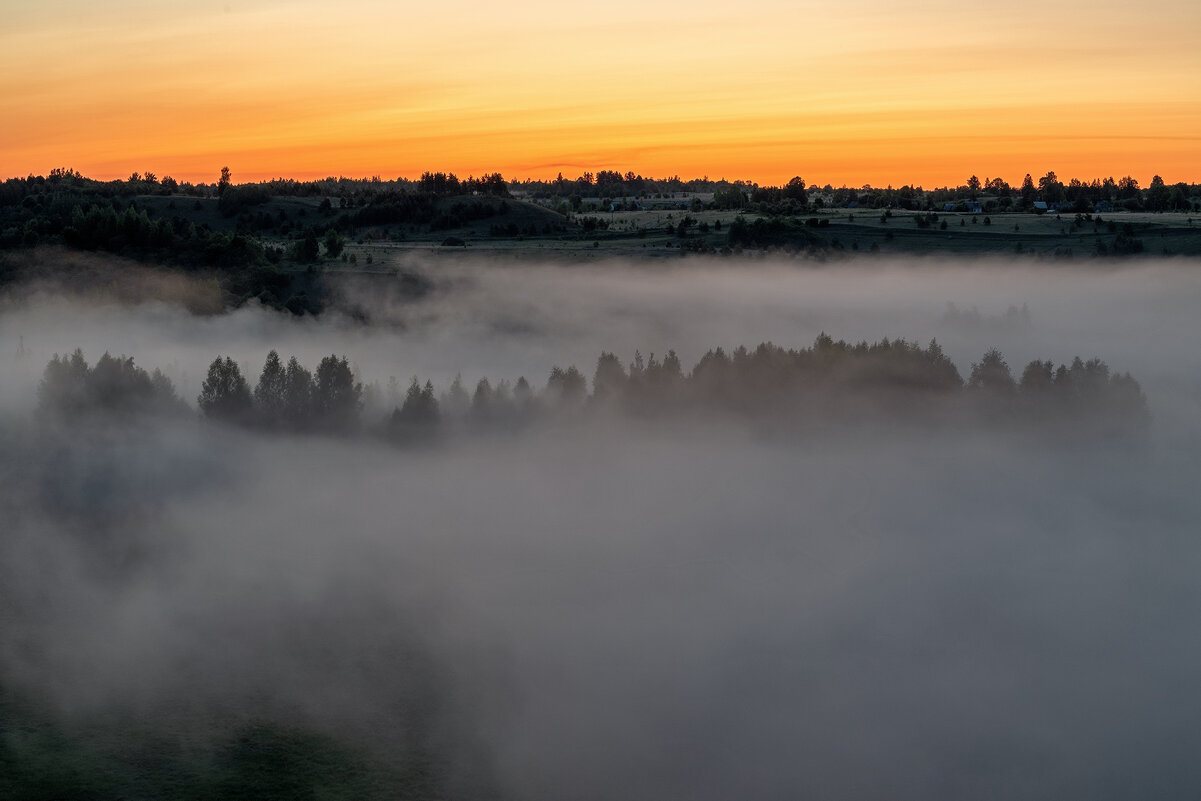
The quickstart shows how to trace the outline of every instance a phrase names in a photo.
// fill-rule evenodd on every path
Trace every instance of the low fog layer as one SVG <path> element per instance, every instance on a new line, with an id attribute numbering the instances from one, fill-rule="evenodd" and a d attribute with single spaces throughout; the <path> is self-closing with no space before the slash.
<path id="1" fill-rule="evenodd" d="M 297 319 L 253 309 L 199 318 L 165 305 L 114 307 L 43 298 L 0 314 L 4 397 L 0 557 L 0 683 L 36 700 L 68 732 L 132 725 L 173 742 L 203 744 L 260 719 L 326 733 L 380 758 L 424 764 L 428 795 L 522 799 L 884 797 L 1187 797 L 1198 784 L 1198 605 L 1201 370 L 1191 349 L 1201 338 L 1199 265 L 1163 262 L 1110 270 L 879 263 L 811 270 L 755 263 L 644 272 L 635 268 L 457 268 L 425 302 L 374 310 L 370 329 L 344 318 Z M 1018 368 L 1028 360 L 1098 356 L 1141 381 L 1152 410 L 1152 448 L 1075 452 L 963 429 L 920 437 L 882 430 L 780 443 L 721 421 L 675 426 L 603 420 L 506 439 L 458 440 L 443 448 L 399 449 L 372 441 L 260 434 L 188 418 L 148 426 L 65 428 L 31 425 L 35 383 L 53 352 L 126 353 L 146 368 L 169 369 L 190 402 L 215 355 L 231 354 L 253 380 L 269 348 L 313 362 L 332 352 L 348 354 L 364 380 L 528 377 L 541 387 L 551 366 L 575 363 L 589 376 L 599 351 L 678 351 L 687 364 L 715 345 L 809 345 L 821 330 L 846 339 L 937 338 L 963 371 L 994 345 Z"/>
<path id="2" fill-rule="evenodd" d="M 82 347 L 90 362 L 106 351 L 133 356 L 139 365 L 167 372 L 184 398 L 194 402 L 208 365 L 217 354 L 232 356 L 253 380 L 271 348 L 311 366 L 330 353 L 349 356 L 361 380 L 386 382 L 391 375 L 406 383 L 414 374 L 444 390 L 458 373 L 469 388 L 480 378 L 515 380 L 521 374 L 540 387 L 553 365 L 574 364 L 590 377 L 599 351 L 612 351 L 625 360 L 674 349 L 688 366 L 712 348 L 772 342 L 786 347 L 809 346 L 820 332 L 851 341 L 901 337 L 923 345 L 936 337 L 964 375 L 988 348 L 999 348 L 1016 371 L 1032 359 L 1104 358 L 1114 370 L 1132 372 L 1151 396 L 1201 394 L 1201 377 L 1190 370 L 1197 331 L 1194 311 L 1201 303 L 1201 271 L 1193 260 L 1130 262 L 1121 267 L 997 261 L 943 262 L 874 259 L 817 268 L 767 262 L 683 262 L 680 267 L 610 264 L 570 267 L 432 263 L 411 265 L 431 276 L 437 289 L 422 301 L 386 306 L 378 300 L 388 293 L 369 284 L 349 291 L 348 305 L 369 312 L 369 328 L 335 312 L 316 318 L 296 318 L 250 307 L 219 316 L 182 315 L 176 306 L 148 303 L 132 308 L 43 297 L 0 314 L 1 358 L 24 353 L 19 381 L 7 364 L 3 392 L 10 402 L 32 403 L 35 385 L 51 355 Z"/>

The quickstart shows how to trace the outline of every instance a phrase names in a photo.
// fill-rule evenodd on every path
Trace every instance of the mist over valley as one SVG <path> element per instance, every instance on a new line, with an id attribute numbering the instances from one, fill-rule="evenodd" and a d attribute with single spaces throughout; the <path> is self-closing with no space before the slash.
<path id="1" fill-rule="evenodd" d="M 83 295 L 23 284 L 0 309 L 0 511 L 0 796 L 54 797 L 84 786 L 96 797 L 595 798 L 949 797 L 1188 797 L 1197 783 L 1194 680 L 1201 658 L 1192 612 L 1197 606 L 1201 376 L 1195 355 L 1201 282 L 1195 261 L 1158 259 L 1101 266 L 893 258 L 811 265 L 772 259 L 519 264 L 501 260 L 412 260 L 427 289 L 416 294 L 348 282 L 322 314 L 297 316 L 252 303 L 216 314 L 199 300 L 210 287 Z M 810 370 L 827 336 L 865 359 L 882 340 L 926 365 L 940 352 L 959 378 L 950 397 L 974 399 L 972 377 L 995 348 L 1016 384 L 1004 404 L 951 414 L 919 395 L 924 415 L 897 417 L 894 391 L 851 370 L 826 388 L 837 403 L 787 408 L 789 427 L 744 402 L 603 406 L 594 379 L 602 352 L 628 381 L 674 354 L 694 400 L 698 367 L 716 348 Z M 253 391 L 271 350 L 315 374 L 327 356 L 363 389 L 358 424 L 345 430 L 224 422 L 196 408 L 214 359 L 229 357 Z M 1137 381 L 1147 412 L 1133 438 L 1073 428 L 1076 412 L 1032 428 L 1003 418 L 1029 398 L 1022 368 L 1037 359 L 1070 369 L 1076 357 Z M 79 349 L 89 368 L 159 370 L 181 403 L 164 412 L 58 414 L 47 408 L 47 364 Z M 481 379 L 510 390 L 525 377 L 538 413 L 522 425 L 477 429 L 449 395 L 456 378 L 469 397 Z M 417 440 L 378 435 L 392 411 L 391 377 L 402 401 L 413 378 L 437 400 L 439 436 Z M 575 368 L 585 383 L 575 414 L 563 414 L 552 371 Z"/>

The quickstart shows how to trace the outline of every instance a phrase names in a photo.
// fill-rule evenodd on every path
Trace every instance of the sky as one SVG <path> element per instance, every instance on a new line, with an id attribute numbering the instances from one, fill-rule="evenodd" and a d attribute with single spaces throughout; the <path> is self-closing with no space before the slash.
<path id="1" fill-rule="evenodd" d="M 0 178 L 70 167 L 95 178 L 124 178 L 134 171 L 210 183 L 228 165 L 236 182 L 282 177 L 416 177 L 426 170 L 452 171 L 462 176 L 501 171 L 507 179 L 544 178 L 607 169 L 657 176 L 728 178 L 778 185 L 798 174 L 811 184 L 943 186 L 999 176 L 1013 184 L 1054 169 L 1061 179 L 1133 175 L 1144 187 L 1156 173 L 1169 182 L 1201 180 L 1201 51 L 1194 42 L 1201 25 L 1201 5 L 1193 0 L 971 3 L 946 0 L 822 0 L 748 0 L 738 3 L 621 0 L 585 4 L 535 0 L 513 4 L 464 0 L 421 3 L 368 0 L 197 0 L 185 4 L 137 0 L 0 0 L 4 24 L 0 28 Z"/>

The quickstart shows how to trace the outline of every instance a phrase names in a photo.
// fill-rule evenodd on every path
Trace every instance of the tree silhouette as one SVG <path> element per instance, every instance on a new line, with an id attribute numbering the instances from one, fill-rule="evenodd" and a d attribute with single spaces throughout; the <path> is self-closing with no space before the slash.
<path id="1" fill-rule="evenodd" d="M 971 373 L 968 382 L 969 389 L 995 395 L 1005 395 L 1014 393 L 1016 386 L 1009 367 L 1000 351 L 994 348 L 986 352 L 979 363 L 973 363 Z"/>
<path id="2" fill-rule="evenodd" d="M 330 228 L 325 232 L 324 243 L 327 255 L 331 258 L 336 258 L 342 253 L 345 242 L 344 238 L 334 229 Z"/>
<path id="3" fill-rule="evenodd" d="M 157 369 L 150 373 L 136 365 L 131 357 L 114 357 L 107 353 L 103 354 L 93 367 L 89 367 L 80 349 L 76 349 L 71 356 L 54 356 L 46 366 L 38 390 L 39 410 L 67 419 L 75 419 L 92 414 L 119 415 L 127 416 L 181 411 L 187 407 L 178 397 L 171 381 Z"/>
<path id="4" fill-rule="evenodd" d="M 313 382 L 311 373 L 298 362 L 293 356 L 289 361 L 285 376 L 283 396 L 283 419 L 288 426 L 298 429 L 308 426 L 312 417 Z"/>
<path id="5" fill-rule="evenodd" d="M 1162 211 L 1167 210 L 1170 193 L 1162 177 L 1155 174 L 1146 192 L 1146 208 L 1153 211 Z"/>
<path id="6" fill-rule="evenodd" d="M 439 405 L 431 382 L 427 381 L 424 388 L 414 376 L 407 391 L 403 405 L 395 410 L 389 419 L 388 428 L 391 437 L 402 442 L 416 442 L 427 441 L 435 435 L 440 419 Z"/>
<path id="7" fill-rule="evenodd" d="M 587 395 L 587 384 L 586 379 L 573 364 L 565 370 L 556 366 L 552 370 L 548 380 L 546 393 L 551 402 L 557 405 L 565 407 L 574 407 L 580 405 Z"/>
<path id="8" fill-rule="evenodd" d="M 614 354 L 603 351 L 599 357 L 593 380 L 593 399 L 600 400 L 619 399 L 623 394 L 628 378 L 625 370 L 619 359 Z"/>
<path id="9" fill-rule="evenodd" d="M 236 363 L 229 357 L 217 357 L 210 366 L 200 394 L 198 398 L 198 405 L 203 413 L 208 417 L 225 421 L 242 423 L 248 421 L 252 407 L 251 392 Z"/>
<path id="10" fill-rule="evenodd" d="M 794 200 L 801 204 L 807 203 L 806 183 L 801 177 L 797 176 L 789 180 L 783 189 L 782 196 L 785 198 Z"/>
<path id="11" fill-rule="evenodd" d="M 361 403 L 362 387 L 361 383 L 356 383 L 346 357 L 339 358 L 332 354 L 322 359 L 316 371 L 313 386 L 313 408 L 322 426 L 330 429 L 341 430 L 352 428 L 357 424 Z"/>
<path id="12" fill-rule="evenodd" d="M 267 357 L 260 377 L 253 394 L 256 411 L 261 422 L 270 427 L 282 426 L 285 421 L 287 378 L 287 373 L 276 351 L 271 349 Z"/>
<path id="13" fill-rule="evenodd" d="M 69 357 L 56 354 L 47 365 L 38 388 L 39 408 L 67 414 L 77 414 L 85 408 L 88 402 L 88 389 L 89 367 L 78 347 Z"/>
<path id="14" fill-rule="evenodd" d="M 1031 175 L 1027 173 L 1024 178 L 1020 190 L 1020 194 L 1024 205 L 1028 206 L 1033 203 L 1037 196 L 1037 192 Z"/>
<path id="15" fill-rule="evenodd" d="M 1049 361 L 1033 360 L 1024 369 L 1020 381 L 1020 388 L 1023 394 L 1028 396 L 1044 394 L 1052 390 L 1054 386 L 1053 364 Z"/>
<path id="16" fill-rule="evenodd" d="M 441 398 L 441 409 L 449 419 L 460 419 L 466 415 L 470 407 L 471 399 L 463 386 L 461 374 L 457 373 L 448 390 Z"/>

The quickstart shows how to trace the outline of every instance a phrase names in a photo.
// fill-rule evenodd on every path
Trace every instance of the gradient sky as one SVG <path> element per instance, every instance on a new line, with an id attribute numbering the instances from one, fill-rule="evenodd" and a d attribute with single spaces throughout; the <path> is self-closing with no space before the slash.
<path id="1" fill-rule="evenodd" d="M 509 178 L 575 176 L 586 170 L 617 169 L 658 176 L 742 178 L 775 185 L 799 174 L 811 183 L 956 185 L 972 174 L 1019 183 L 1026 172 L 1086 178 L 1132 174 L 1145 186 L 1156 172 L 1170 182 L 1201 180 L 1201 2 L 1190 0 L 986 3 L 948 0 L 748 0 L 716 3 L 645 0 L 410 3 L 375 0 L 193 0 L 187 3 L 156 0 L 0 0 L 0 177 L 42 174 L 59 165 L 99 178 L 127 177 L 134 170 L 211 183 L 225 164 L 238 182 L 272 177 L 415 176 L 431 168 L 465 175 L 499 170 Z"/>

